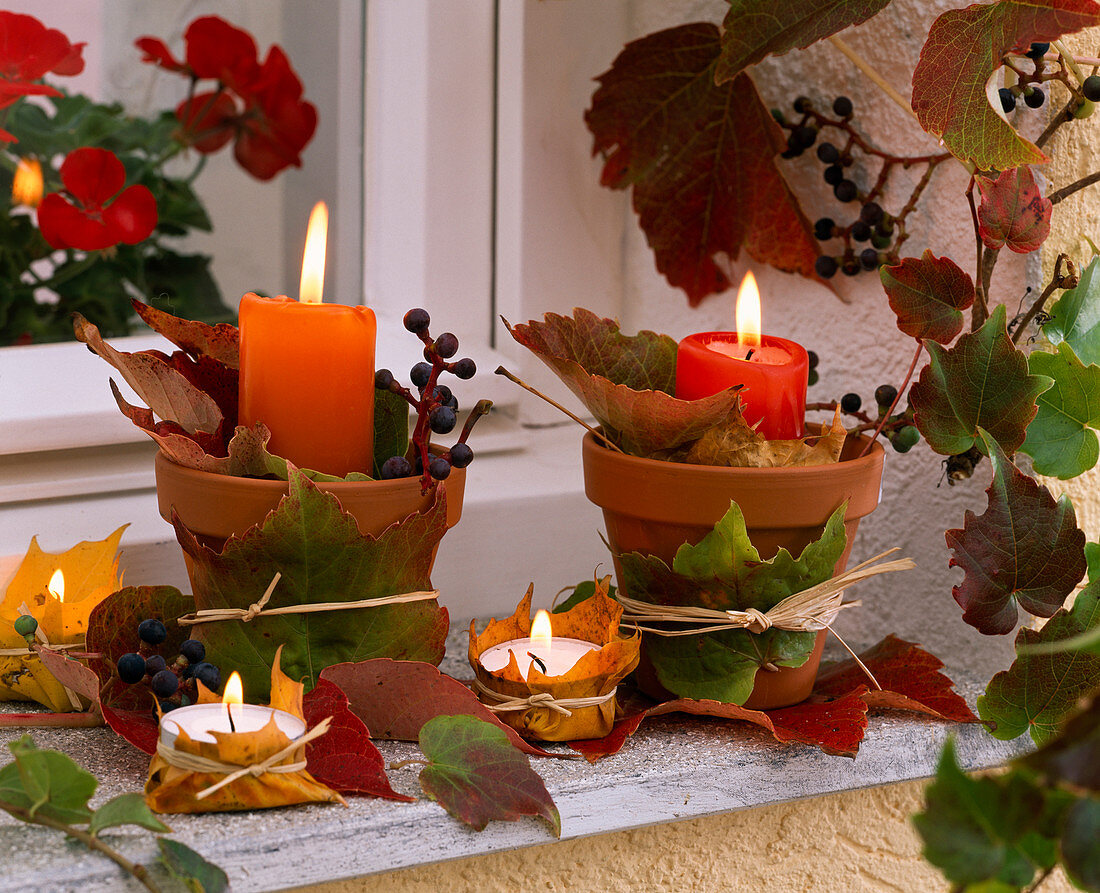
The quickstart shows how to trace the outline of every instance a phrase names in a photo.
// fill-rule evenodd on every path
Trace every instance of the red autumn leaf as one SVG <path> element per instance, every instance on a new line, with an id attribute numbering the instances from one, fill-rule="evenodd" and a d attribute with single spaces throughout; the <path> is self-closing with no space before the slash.
<path id="1" fill-rule="evenodd" d="M 55 679 L 67 688 L 91 701 L 94 709 L 98 711 L 100 681 L 96 673 L 73 655 L 60 651 L 54 651 L 48 648 L 37 647 L 36 650 L 42 663 Z"/>
<path id="2" fill-rule="evenodd" d="M 806 217 L 775 163 L 785 144 L 782 133 L 747 75 L 742 74 L 719 87 L 713 79 L 723 46 L 717 26 L 696 23 L 664 30 L 629 43 L 602 76 L 584 120 L 594 137 L 593 151 L 605 157 L 601 184 L 616 189 L 633 188 L 633 205 L 656 259 L 657 268 L 673 286 L 684 289 L 692 306 L 731 285 L 727 275 L 714 258 L 719 252 L 737 259 L 743 246 L 753 258 L 782 270 L 812 277 L 819 248 Z"/>
<path id="3" fill-rule="evenodd" d="M 33 16 L 0 10 L 0 109 L 10 106 L 24 95 L 62 96 L 61 92 L 52 86 L 38 82 L 48 73 L 65 76 L 77 75 L 85 68 L 82 53 L 84 43 L 72 44 L 62 32 L 48 28 Z M 0 141 L 10 142 L 15 139 L 13 135 L 0 129 Z"/>
<path id="4" fill-rule="evenodd" d="M 58 192 L 47 194 L 37 209 L 38 221 L 43 238 L 54 248 L 74 248 L 87 251 L 109 248 L 121 242 L 132 245 L 141 242 L 151 234 L 157 223 L 156 201 L 151 191 L 143 185 L 131 185 L 125 189 L 125 168 L 114 153 L 101 148 L 83 147 L 70 152 L 61 166 L 60 175 L 69 198 Z"/>
<path id="5" fill-rule="evenodd" d="M 675 390 L 677 343 L 672 338 L 646 330 L 632 336 L 623 335 L 616 320 L 597 317 L 592 311 L 576 308 L 571 318 L 547 312 L 542 322 L 533 320 L 513 327 L 504 321 L 514 339 L 533 352 L 553 370 L 599 421 L 608 437 L 630 455 L 647 456 L 697 440 L 706 430 L 723 423 L 738 404 L 738 390 L 729 389 L 696 401 L 679 400 L 672 396 Z"/>
<path id="6" fill-rule="evenodd" d="M 1004 246 L 1017 253 L 1028 253 L 1039 248 L 1049 234 L 1052 202 L 1042 195 L 1029 166 L 1022 165 L 1014 169 L 1004 171 L 995 179 L 979 177 L 978 182 L 981 194 L 981 202 L 978 210 L 979 232 L 985 246 L 995 251 Z"/>
<path id="7" fill-rule="evenodd" d="M 468 687 L 457 680 L 443 674 L 433 665 L 418 661 L 399 661 L 382 658 L 352 663 L 340 663 L 324 668 L 319 677 L 337 685 L 348 697 L 351 710 L 381 739 L 416 741 L 424 724 L 437 716 L 467 714 L 496 725 L 504 731 L 514 746 L 526 754 L 547 757 L 559 756 L 529 743 L 495 717 Z"/>
<path id="8" fill-rule="evenodd" d="M 892 0 L 741 0 L 732 4 L 723 24 L 722 51 L 716 70 L 716 81 L 721 84 L 768 55 L 780 55 L 796 48 L 802 48 L 850 26 L 857 25 L 869 19 L 889 4 Z"/>
<path id="9" fill-rule="evenodd" d="M 547 821 L 556 837 L 560 837 L 561 827 L 560 815 L 541 778 L 533 771 L 526 756 L 517 751 L 503 731 L 494 725 L 467 715 L 438 716 L 423 725 L 419 737 L 420 747 L 430 764 L 421 771 L 419 778 L 422 789 L 455 817 L 479 831 L 493 820 L 515 821 L 526 816 L 535 816 Z"/>
<path id="10" fill-rule="evenodd" d="M 347 697 L 335 684 L 322 680 L 303 700 L 304 719 L 310 728 L 327 718 L 332 718 L 327 733 L 306 744 L 307 770 L 317 781 L 345 794 L 361 794 L 412 803 L 414 799 L 393 791 L 386 774 L 384 758 L 371 741 L 369 729 L 349 708 Z"/>
<path id="11" fill-rule="evenodd" d="M 949 564 L 965 569 L 964 581 L 952 589 L 953 598 L 964 609 L 963 620 L 987 635 L 1007 634 L 1015 628 L 1018 618 L 1018 606 L 1040 617 L 1052 617 L 1085 574 L 1084 533 L 1078 528 L 1072 503 L 1065 494 L 1056 502 L 1048 489 L 1016 468 L 993 438 L 981 432 L 993 469 L 986 512 L 978 518 L 969 510 L 965 513 L 964 528 L 945 531 L 947 544 L 954 554 Z"/>
<path id="12" fill-rule="evenodd" d="M 625 744 L 627 740 L 637 729 L 646 718 L 648 714 L 644 710 L 626 716 L 616 721 L 611 732 L 603 738 L 572 741 L 568 743 L 571 749 L 585 756 L 589 763 L 594 763 L 605 757 L 618 753 Z"/>
<path id="13" fill-rule="evenodd" d="M 880 275 L 891 308 L 897 316 L 897 326 L 904 333 L 919 340 L 929 339 L 947 345 L 961 332 L 964 324 L 963 312 L 973 304 L 975 291 L 972 279 L 948 257 L 936 258 L 929 249 L 919 258 L 905 258 L 898 265 L 881 267 Z"/>
<path id="14" fill-rule="evenodd" d="M 205 356 L 218 361 L 232 369 L 239 369 L 239 328 L 227 323 L 220 323 L 213 326 L 203 322 L 189 320 L 170 314 L 132 298 L 133 308 L 148 326 L 197 360 Z"/>
<path id="15" fill-rule="evenodd" d="M 971 162 L 980 170 L 1005 170 L 1028 164 L 1045 162 L 1047 158 L 1035 145 L 1018 135 L 1011 125 L 994 110 L 987 95 L 987 83 L 1006 52 L 1034 41 L 1050 41 L 1100 22 L 1100 5 L 1092 0 L 1002 0 L 996 3 L 974 5 L 945 12 L 933 23 L 914 73 L 912 106 L 923 129 L 942 139 L 947 148 L 962 161 Z"/>

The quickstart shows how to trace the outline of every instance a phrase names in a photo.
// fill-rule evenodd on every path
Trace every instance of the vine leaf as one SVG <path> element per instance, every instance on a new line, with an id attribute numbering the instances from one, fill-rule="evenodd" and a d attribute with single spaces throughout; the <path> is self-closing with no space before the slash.
<path id="1" fill-rule="evenodd" d="M 1080 790 L 1085 790 L 1095 793 L 1100 792 L 1100 694 L 1095 689 L 1079 709 L 1069 716 L 1056 737 L 1048 741 L 1039 749 L 1021 759 L 1022 765 L 1039 772 L 1056 782 Z"/>
<path id="2" fill-rule="evenodd" d="M 604 433 L 630 455 L 647 456 L 692 442 L 709 429 L 722 424 L 738 403 L 738 389 L 729 389 L 699 400 L 678 400 L 673 396 L 675 389 L 677 342 L 668 336 L 644 330 L 633 336 L 622 335 L 617 321 L 601 317 L 578 307 L 570 318 L 547 312 L 543 320 L 512 326 L 504 322 L 513 338 L 538 356 L 584 404 L 603 427 Z"/>
<path id="3" fill-rule="evenodd" d="M 744 69 L 760 61 L 768 55 L 781 55 L 795 48 L 802 48 L 851 26 L 861 24 L 890 4 L 891 0 L 783 0 L 734 0 L 723 24 L 722 51 L 716 69 L 716 81 L 720 84 L 732 79 Z"/>
<path id="4" fill-rule="evenodd" d="M 1004 171 L 995 179 L 979 176 L 978 183 L 981 194 L 981 202 L 978 208 L 979 234 L 986 247 L 994 251 L 1006 246 L 1015 253 L 1027 253 L 1037 250 L 1049 235 L 1052 202 L 1042 195 L 1029 165 L 1022 165 L 1014 169 Z"/>
<path id="5" fill-rule="evenodd" d="M 1051 306 L 1049 319 L 1042 327 L 1043 334 L 1055 345 L 1065 342 L 1071 347 L 1078 358 L 1086 365 L 1100 365 L 1100 276 L 1098 272 L 1099 257 L 1094 257 L 1081 274 L 1077 286 L 1064 292 L 1056 303 Z"/>
<path id="6" fill-rule="evenodd" d="M 1017 625 L 1019 606 L 1038 616 L 1052 617 L 1085 574 L 1084 533 L 1077 527 L 1074 509 L 1067 495 L 1056 501 L 1047 489 L 1019 470 L 983 430 L 982 437 L 994 470 L 985 513 L 979 518 L 967 509 L 963 528 L 946 530 L 946 543 L 954 554 L 948 565 L 962 567 L 966 573 L 962 583 L 952 587 L 953 598 L 964 609 L 963 620 L 986 635 L 1007 634 Z"/>
<path id="7" fill-rule="evenodd" d="M 187 888 L 193 890 L 197 889 L 207 893 L 222 893 L 229 890 L 229 882 L 227 874 L 218 866 L 209 862 L 194 850 L 179 841 L 163 837 L 157 839 L 161 862 L 172 876 L 183 882 Z"/>
<path id="8" fill-rule="evenodd" d="M 1065 479 L 1073 478 L 1092 468 L 1100 457 L 1100 443 L 1093 429 L 1100 428 L 1100 366 L 1082 364 L 1069 345 L 1062 342 L 1053 355 L 1038 350 L 1029 355 L 1029 367 L 1032 373 L 1052 378 L 1054 385 L 1038 397 L 1038 412 L 1027 430 L 1027 436 L 1020 449 L 1034 459 L 1034 469 L 1038 474 Z"/>
<path id="9" fill-rule="evenodd" d="M 919 340 L 928 339 L 947 345 L 962 331 L 964 322 L 963 312 L 973 304 L 975 291 L 972 279 L 948 257 L 936 258 L 929 249 L 920 258 L 905 258 L 895 266 L 883 266 L 880 270 L 880 277 L 891 308 L 897 316 L 897 326 L 904 333 Z"/>
<path id="10" fill-rule="evenodd" d="M 1080 889 L 1100 889 L 1100 852 L 1096 843 L 1100 836 L 1100 801 L 1095 798 L 1081 798 L 1070 806 L 1066 812 L 1060 847 L 1066 872 Z"/>
<path id="11" fill-rule="evenodd" d="M 952 348 L 945 348 L 931 340 L 923 341 L 930 354 L 930 362 L 921 372 L 919 379 L 910 389 L 910 400 L 917 428 L 935 451 L 943 455 L 959 455 L 974 446 L 985 452 L 984 440 L 979 437 L 979 428 L 985 429 L 1006 452 L 1014 453 L 1024 441 L 1027 427 L 1037 413 L 1036 397 L 1052 384 L 1049 378 L 1029 374 L 1027 357 L 1015 347 L 1007 333 L 1005 306 L 999 304 L 978 331 L 962 335 Z"/>
<path id="12" fill-rule="evenodd" d="M 1017 134 L 1011 125 L 993 109 L 987 94 L 987 83 L 1006 52 L 1034 41 L 1048 41 L 1100 23 L 1100 6 L 1092 0 L 1003 0 L 990 4 L 975 4 L 966 8 L 949 10 L 938 17 L 931 27 L 914 73 L 912 106 L 922 127 L 935 136 L 960 160 L 973 163 L 978 170 L 1004 170 L 1049 160 L 1035 145 Z"/>
<path id="13" fill-rule="evenodd" d="M 1028 732 L 1036 743 L 1043 744 L 1054 737 L 1067 715 L 1075 709 L 1079 701 L 1093 690 L 1100 675 L 1100 641 L 1073 650 L 1050 653 L 1031 649 L 1083 634 L 1100 626 L 1100 582 L 1092 582 L 1078 594 L 1072 609 L 1059 611 L 1039 631 L 1023 628 L 1018 633 L 1015 644 L 1017 656 L 1010 668 L 995 675 L 978 701 L 978 712 L 981 717 L 996 724 L 993 734 L 998 738 L 1009 740 Z"/>
<path id="14" fill-rule="evenodd" d="M 419 773 L 420 784 L 425 793 L 455 817 L 479 831 L 493 820 L 515 821 L 525 816 L 535 816 L 547 821 L 556 837 L 560 837 L 561 823 L 560 814 L 542 780 L 531 767 L 527 758 L 516 749 L 502 730 L 491 724 L 467 715 L 437 716 L 423 725 L 419 737 L 420 747 L 430 763 Z"/>
<path id="15" fill-rule="evenodd" d="M 785 147 L 784 136 L 746 74 L 740 74 L 720 86 L 715 84 L 715 71 L 723 48 L 718 28 L 710 23 L 695 23 L 660 31 L 629 43 L 602 76 L 584 120 L 594 137 L 593 151 L 605 157 L 600 183 L 613 189 L 633 188 L 633 205 L 656 259 L 657 268 L 674 287 L 683 288 L 692 306 L 731 285 L 728 277 L 714 257 L 721 253 L 737 259 L 743 247 L 757 261 L 812 278 L 819 249 L 808 220 L 776 165 L 776 157 Z"/>
<path id="16" fill-rule="evenodd" d="M 171 829 L 162 823 L 149 808 L 143 794 L 133 792 L 119 795 L 106 802 L 94 812 L 88 830 L 94 835 L 108 828 L 130 825 L 136 825 L 155 832 L 167 832 Z"/>
<path id="17" fill-rule="evenodd" d="M 80 767 L 66 755 L 56 751 L 38 749 L 28 734 L 8 744 L 14 760 L 0 769 L 0 800 L 43 817 L 68 824 L 87 823 L 93 818 L 87 804 L 99 784 L 96 777 Z"/>

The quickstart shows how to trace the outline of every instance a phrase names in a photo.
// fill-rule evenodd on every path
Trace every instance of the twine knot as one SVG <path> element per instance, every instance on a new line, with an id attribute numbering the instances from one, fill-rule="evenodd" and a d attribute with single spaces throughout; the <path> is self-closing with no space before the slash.
<path id="1" fill-rule="evenodd" d="M 743 614 L 747 621 L 746 629 L 751 632 L 757 634 L 761 634 L 769 629 L 773 626 L 773 622 L 766 613 L 754 608 L 748 608 L 744 612 L 730 611 L 725 612 L 732 619 L 737 619 L 736 615 Z"/>

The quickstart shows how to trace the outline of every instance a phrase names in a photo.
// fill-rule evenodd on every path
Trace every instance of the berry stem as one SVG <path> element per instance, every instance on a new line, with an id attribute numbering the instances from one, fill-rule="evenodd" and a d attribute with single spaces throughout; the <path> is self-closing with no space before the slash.
<path id="1" fill-rule="evenodd" d="M 823 411 L 834 413 L 839 405 L 839 401 L 825 401 L 827 402 L 807 403 L 805 407 L 805 411 Z M 858 419 L 865 425 L 872 428 L 876 422 L 864 410 L 858 410 L 854 412 L 848 412 L 841 409 L 843 413 Z"/>
<path id="2" fill-rule="evenodd" d="M 489 413 L 492 407 L 492 401 L 485 399 L 478 401 L 470 412 L 465 422 L 457 442 L 465 444 L 474 426 L 479 419 Z"/>
<path id="3" fill-rule="evenodd" d="M 914 374 L 918 362 L 924 349 L 924 344 L 918 341 L 916 351 L 902 384 L 889 408 L 883 413 L 872 436 L 860 454 L 857 458 L 861 458 L 868 453 L 872 445 L 886 425 L 887 421 L 893 413 Z"/>
<path id="4" fill-rule="evenodd" d="M 1077 61 L 1066 49 L 1061 40 L 1055 40 L 1051 42 L 1052 47 L 1057 50 L 1060 62 L 1067 66 L 1073 73 L 1079 83 L 1083 83 L 1086 78 Z"/>
<path id="5" fill-rule="evenodd" d="M 857 53 L 844 41 L 836 35 L 832 35 L 828 39 L 838 51 L 842 53 L 894 102 L 916 121 L 916 115 L 910 103 L 861 56 Z"/>
<path id="6" fill-rule="evenodd" d="M 1012 335 L 1012 344 L 1018 344 L 1026 328 L 1042 309 L 1048 299 L 1055 289 L 1076 287 L 1078 280 L 1076 269 L 1071 259 L 1066 254 L 1059 254 L 1051 281 L 1039 297 L 1015 326 Z M 1068 267 L 1067 272 L 1062 274 L 1063 263 Z"/>

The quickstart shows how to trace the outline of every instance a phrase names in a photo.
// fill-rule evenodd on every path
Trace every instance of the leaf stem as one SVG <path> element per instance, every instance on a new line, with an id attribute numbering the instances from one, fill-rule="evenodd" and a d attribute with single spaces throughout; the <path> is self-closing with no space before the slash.
<path id="1" fill-rule="evenodd" d="M 860 454 L 857 458 L 861 458 L 868 453 L 872 445 L 882 431 L 905 391 L 914 373 L 924 347 L 923 343 L 918 341 L 917 349 L 901 386 L 897 391 L 893 401 L 889 407 L 882 415 L 872 436 Z"/>

